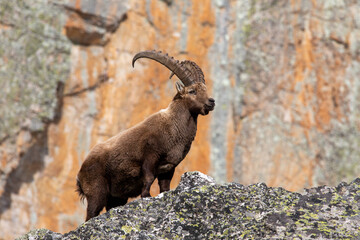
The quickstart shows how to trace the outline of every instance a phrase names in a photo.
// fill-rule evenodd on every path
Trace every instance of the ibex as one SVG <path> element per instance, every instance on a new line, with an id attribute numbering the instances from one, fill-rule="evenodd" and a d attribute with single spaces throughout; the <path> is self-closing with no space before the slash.
<path id="1" fill-rule="evenodd" d="M 172 71 L 170 78 L 175 74 L 180 79 L 176 84 L 177 93 L 167 108 L 152 115 L 136 125 L 115 135 L 106 141 L 93 147 L 82 165 L 77 177 L 77 190 L 81 198 L 86 198 L 88 203 L 86 221 L 93 217 L 97 216 L 104 207 L 108 210 L 114 207 L 126 204 L 129 197 L 135 197 L 141 194 L 141 197 L 150 197 L 150 187 L 156 177 L 160 187 L 160 192 L 168 191 L 170 187 L 170 182 L 173 176 L 175 168 L 185 157 L 189 151 L 197 130 L 197 121 L 198 115 L 206 115 L 215 108 L 215 100 L 208 97 L 203 72 L 197 64 L 188 60 L 180 62 L 169 56 L 160 52 L 152 51 L 144 51 L 136 54 L 133 59 L 132 66 L 140 58 L 147 58 L 157 61 Z"/>

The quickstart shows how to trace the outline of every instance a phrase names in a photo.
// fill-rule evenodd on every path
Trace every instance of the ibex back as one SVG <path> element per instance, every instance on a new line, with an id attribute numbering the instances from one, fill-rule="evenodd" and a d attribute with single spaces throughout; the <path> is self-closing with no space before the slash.
<path id="1" fill-rule="evenodd" d="M 150 197 L 150 187 L 156 177 L 160 187 L 160 192 L 168 191 L 170 187 L 170 182 L 173 176 L 175 168 L 186 156 L 196 135 L 198 115 L 206 115 L 215 108 L 215 100 L 208 97 L 203 72 L 197 64 L 187 60 L 180 62 L 169 56 L 160 52 L 152 51 L 139 52 L 134 56 L 132 64 L 139 58 L 147 58 L 157 61 L 172 71 L 170 79 L 174 73 L 180 81 L 176 82 L 177 93 L 167 108 L 155 113 L 136 125 L 95 146 L 90 152 L 82 165 L 77 177 L 77 190 L 82 198 L 86 198 L 88 203 L 86 221 L 93 217 L 97 216 L 104 207 L 108 210 L 114 207 L 126 204 L 129 197 L 135 197 L 141 194 L 141 197 Z"/>

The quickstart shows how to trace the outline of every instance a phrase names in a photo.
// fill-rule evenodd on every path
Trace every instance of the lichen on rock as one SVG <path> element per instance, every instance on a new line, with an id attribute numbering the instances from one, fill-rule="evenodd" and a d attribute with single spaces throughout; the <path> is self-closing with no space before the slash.
<path id="1" fill-rule="evenodd" d="M 216 184 L 214 180 L 207 176 L 198 172 L 188 172 L 183 175 L 179 186 L 174 190 L 166 192 L 154 198 L 145 198 L 134 201 L 124 206 L 115 208 L 106 213 L 92 219 L 81 225 L 74 231 L 61 235 L 46 230 L 32 231 L 19 239 L 73 239 L 285 239 L 306 239 L 310 238 L 333 239 L 354 239 L 360 237 L 360 196 L 360 182 L 359 178 L 348 184 L 342 183 L 335 187 L 324 186 L 305 190 L 303 194 L 290 192 L 282 188 L 271 188 L 262 183 L 246 186 L 236 183 Z"/>
<path id="2" fill-rule="evenodd" d="M 0 1 L 0 36 L 1 40 L 0 51 L 0 114 L 1 118 L 0 125 L 0 141 L 6 138 L 14 135 L 21 129 L 30 129 L 30 131 L 42 131 L 44 127 L 44 121 L 51 121 L 55 115 L 55 110 L 57 103 L 57 83 L 65 81 L 68 76 L 70 69 L 70 64 L 69 59 L 71 44 L 61 32 L 65 20 L 63 12 L 53 4 L 49 3 L 44 0 L 17 0 L 13 1 Z"/>

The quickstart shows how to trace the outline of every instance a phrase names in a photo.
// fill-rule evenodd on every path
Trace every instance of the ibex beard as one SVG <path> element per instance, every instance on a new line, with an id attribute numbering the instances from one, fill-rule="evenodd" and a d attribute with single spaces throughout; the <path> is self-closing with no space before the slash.
<path id="1" fill-rule="evenodd" d="M 208 97 L 203 72 L 197 64 L 188 60 L 180 62 L 169 56 L 160 52 L 152 51 L 143 51 L 135 55 L 133 59 L 133 67 L 138 58 L 147 58 L 157 61 L 172 71 L 170 78 L 175 74 L 180 80 L 176 83 L 177 93 L 167 108 L 153 114 L 133 127 L 121 132 L 104 142 L 94 146 L 84 161 L 77 176 L 77 190 L 82 199 L 86 198 L 88 204 L 87 209 L 86 221 L 93 217 L 97 216 L 104 207 L 107 211 L 114 207 L 125 205 L 129 197 L 135 197 L 141 194 L 141 197 L 150 197 L 150 188 L 153 182 L 157 178 L 161 192 L 168 191 L 176 167 L 185 157 L 189 151 L 197 130 L 197 120 L 199 115 L 206 115 L 215 108 L 215 100 Z"/>

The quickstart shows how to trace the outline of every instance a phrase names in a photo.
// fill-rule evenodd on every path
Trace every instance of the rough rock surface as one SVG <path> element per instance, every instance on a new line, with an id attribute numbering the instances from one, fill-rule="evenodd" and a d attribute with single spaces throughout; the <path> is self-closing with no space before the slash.
<path id="1" fill-rule="evenodd" d="M 108 42 L 111 35 L 118 27 L 121 21 L 126 18 L 127 6 L 127 1 L 118 1 L 112 0 L 108 1 L 90 0 L 84 0 L 80 1 L 74 0 L 67 0 L 61 3 L 69 13 L 69 17 L 65 27 L 67 37 L 75 44 L 88 45 L 104 45 Z"/>
<path id="2" fill-rule="evenodd" d="M 41 0 L 29 2 L 30 1 L 15 0 L 17 1 L 0 1 L 0 36 L 1 40 L 0 53 L 0 114 L 1 118 L 0 125 L 0 144 L 6 140 L 23 131 L 27 130 L 33 132 L 44 130 L 44 122 L 52 121 L 57 118 L 56 114 L 56 110 L 58 102 L 57 90 L 59 83 L 63 85 L 70 72 L 69 59 L 71 48 L 71 43 L 61 32 L 66 18 L 64 12 L 60 9 Z"/>
<path id="3" fill-rule="evenodd" d="M 122 207 L 115 208 L 81 225 L 75 230 L 62 235 L 44 229 L 32 231 L 19 239 L 285 239 L 354 239 L 360 237 L 360 177 L 349 184 L 342 183 L 335 187 L 324 186 L 305 190 L 303 194 L 290 192 L 282 188 L 271 188 L 262 183 L 246 186 L 236 183 L 218 184 L 210 177 L 198 172 L 189 172 L 184 174 L 178 187 L 174 190 L 161 194 L 156 197 L 137 200 Z"/>

